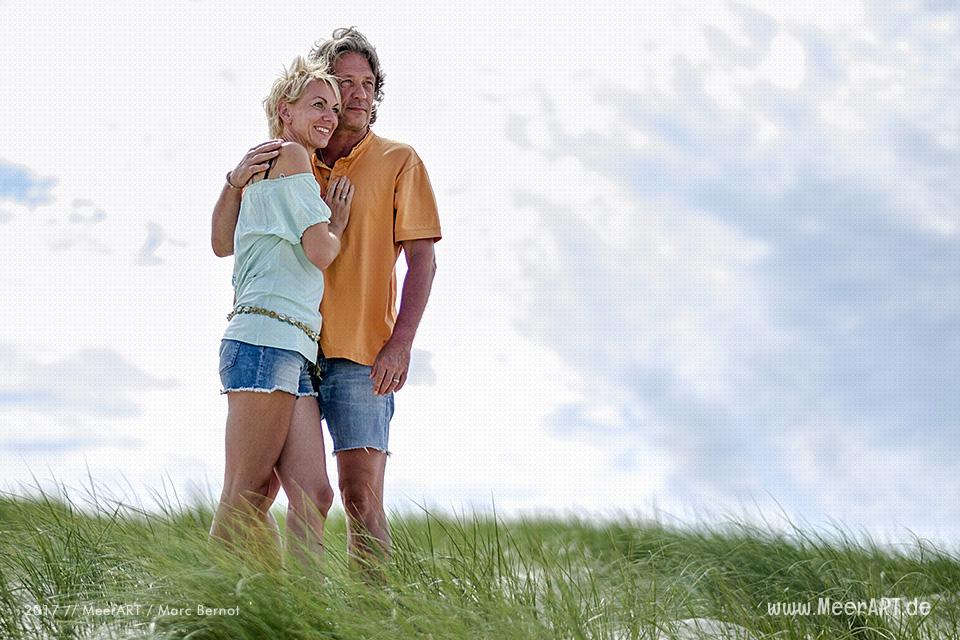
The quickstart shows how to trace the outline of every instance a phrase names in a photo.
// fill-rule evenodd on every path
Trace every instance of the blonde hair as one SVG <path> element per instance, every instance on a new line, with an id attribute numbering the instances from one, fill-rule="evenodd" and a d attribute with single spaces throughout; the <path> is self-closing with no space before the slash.
<path id="1" fill-rule="evenodd" d="M 274 82 L 269 94 L 263 102 L 268 121 L 270 136 L 274 138 L 280 137 L 284 126 L 279 114 L 279 103 L 284 102 L 291 104 L 300 99 L 309 83 L 314 80 L 324 82 L 332 88 L 338 102 L 340 101 L 340 94 L 337 79 L 328 73 L 324 65 L 313 62 L 309 62 L 301 56 L 296 56 L 288 69 L 284 68 L 283 72 Z"/>

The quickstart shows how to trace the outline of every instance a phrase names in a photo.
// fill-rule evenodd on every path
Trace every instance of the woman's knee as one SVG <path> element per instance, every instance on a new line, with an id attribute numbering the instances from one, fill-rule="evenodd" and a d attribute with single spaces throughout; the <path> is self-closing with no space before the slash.
<path id="1" fill-rule="evenodd" d="M 268 474 L 260 474 L 255 477 L 236 476 L 227 480 L 223 489 L 222 500 L 233 503 L 241 500 L 245 501 L 258 510 L 266 510 L 272 505 L 275 495 L 271 493 L 271 477 L 273 473 L 272 468 Z"/>
<path id="2" fill-rule="evenodd" d="M 308 515 L 308 510 L 313 510 L 319 513 L 322 517 L 326 518 L 329 511 L 332 506 L 334 498 L 333 490 L 329 483 L 313 487 L 309 487 L 304 489 L 298 488 L 288 492 L 288 501 L 291 509 L 299 515 L 304 516 Z"/>

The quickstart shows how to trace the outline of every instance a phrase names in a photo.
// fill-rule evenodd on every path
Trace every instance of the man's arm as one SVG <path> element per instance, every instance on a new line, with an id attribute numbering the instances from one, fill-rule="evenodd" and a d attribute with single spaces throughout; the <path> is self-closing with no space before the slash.
<path id="1" fill-rule="evenodd" d="M 219 257 L 224 257 L 234 254 L 234 233 L 238 219 L 242 192 L 225 184 L 214 208 L 212 219 L 212 229 L 211 242 L 214 254 Z"/>
<path id="2" fill-rule="evenodd" d="M 283 140 L 274 139 L 251 148 L 234 170 L 227 174 L 229 180 L 233 181 L 233 187 L 225 182 L 213 212 L 211 242 L 214 253 L 219 257 L 231 256 L 234 252 L 233 239 L 239 213 L 242 191 L 237 188 L 246 185 L 253 176 L 268 169 L 270 159 L 278 155 Z"/>
<path id="3" fill-rule="evenodd" d="M 378 354 L 373 366 L 371 375 L 375 393 L 384 394 L 400 390 L 406 382 L 410 361 L 413 340 L 427 304 L 436 270 L 434 238 L 405 241 L 401 242 L 408 268 L 404 281 L 397 321 L 391 337 Z M 395 383 L 394 378 L 400 378 Z"/>

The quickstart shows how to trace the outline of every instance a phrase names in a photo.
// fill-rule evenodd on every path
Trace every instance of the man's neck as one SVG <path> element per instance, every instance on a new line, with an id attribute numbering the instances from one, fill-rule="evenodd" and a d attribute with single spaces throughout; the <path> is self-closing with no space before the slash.
<path id="1" fill-rule="evenodd" d="M 326 147 L 322 149 L 318 149 L 317 152 L 324 164 L 332 168 L 335 163 L 340 159 L 347 156 L 363 139 L 369 131 L 369 126 L 360 131 L 342 131 L 339 129 L 335 130 Z"/>

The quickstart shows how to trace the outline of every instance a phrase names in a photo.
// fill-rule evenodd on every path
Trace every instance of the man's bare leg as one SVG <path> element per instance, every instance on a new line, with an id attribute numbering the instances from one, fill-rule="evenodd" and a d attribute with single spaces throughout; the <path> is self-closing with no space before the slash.
<path id="1" fill-rule="evenodd" d="M 383 504 L 384 479 L 387 453 L 370 448 L 339 450 L 337 457 L 340 493 L 348 520 L 347 539 L 351 564 L 366 576 L 382 580 L 382 564 L 389 559 L 391 552 L 391 540 Z"/>
<path id="2" fill-rule="evenodd" d="M 319 409 L 315 397 L 302 397 L 297 400 L 290 429 L 276 470 L 288 499 L 287 526 L 287 549 L 303 567 L 308 567 L 322 558 L 324 524 L 333 500 L 333 491 L 327 475 L 324 444 Z"/>

